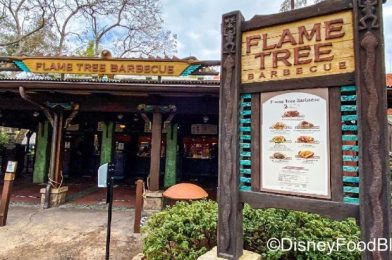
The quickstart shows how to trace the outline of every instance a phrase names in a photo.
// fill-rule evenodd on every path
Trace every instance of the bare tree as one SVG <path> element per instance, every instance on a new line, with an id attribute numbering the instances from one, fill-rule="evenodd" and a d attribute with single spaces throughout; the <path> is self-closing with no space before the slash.
<path id="1" fill-rule="evenodd" d="M 57 50 L 55 54 L 57 55 L 61 55 L 64 53 L 66 46 L 66 41 L 70 35 L 80 37 L 81 30 L 83 30 L 84 24 L 79 24 L 80 19 L 84 11 L 92 8 L 99 3 L 99 0 L 95 1 L 85 0 L 49 0 L 49 9 L 53 20 L 55 31 L 58 36 Z"/>
<path id="2" fill-rule="evenodd" d="M 93 41 L 95 56 L 104 48 L 111 49 L 115 56 L 143 56 L 169 53 L 173 53 L 176 46 L 176 37 L 163 28 L 163 21 L 160 11 L 160 0 L 0 0 L 0 53 L 11 55 L 26 53 L 30 55 L 41 54 L 49 54 L 62 55 L 83 50 L 88 43 Z"/>
<path id="3" fill-rule="evenodd" d="M 149 55 L 167 52 L 171 53 L 175 47 L 176 40 L 169 31 L 164 30 L 162 26 L 163 22 L 160 11 L 159 0 L 104 0 L 92 8 L 85 10 L 85 17 L 90 21 L 91 30 L 88 30 L 94 40 L 96 57 L 100 53 L 101 47 L 111 48 L 115 56 L 121 56 Z M 102 7 L 107 5 L 109 8 Z"/>
<path id="4" fill-rule="evenodd" d="M 48 21 L 50 14 L 48 14 L 45 0 L 0 0 L 1 17 L 0 18 L 0 48 L 3 53 L 8 53 L 10 51 L 18 55 L 22 54 L 26 44 L 27 39 L 38 33 L 42 32 L 44 28 L 48 25 Z M 39 43 L 35 41 L 35 43 L 39 45 Z"/>
<path id="5" fill-rule="evenodd" d="M 295 9 L 301 8 L 309 5 L 319 3 L 326 0 L 310 0 L 312 1 L 304 0 L 285 0 L 281 3 L 280 12 L 285 12 L 290 10 Z"/>

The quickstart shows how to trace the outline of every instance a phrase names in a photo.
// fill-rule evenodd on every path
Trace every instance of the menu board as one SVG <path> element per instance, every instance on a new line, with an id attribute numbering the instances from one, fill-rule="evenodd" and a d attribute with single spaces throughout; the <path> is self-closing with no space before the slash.
<path id="1" fill-rule="evenodd" d="M 299 195 L 323 198 L 330 198 L 329 147 L 328 90 L 324 88 L 318 89 L 261 93 L 261 100 L 261 176 L 261 190 L 294 195 Z"/>

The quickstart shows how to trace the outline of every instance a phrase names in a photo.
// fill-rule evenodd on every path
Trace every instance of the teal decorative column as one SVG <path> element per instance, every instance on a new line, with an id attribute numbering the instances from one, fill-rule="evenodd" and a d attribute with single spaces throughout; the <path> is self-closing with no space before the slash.
<path id="1" fill-rule="evenodd" d="M 100 163 L 101 165 L 107 163 L 111 162 L 112 158 L 113 150 L 114 128 L 115 124 L 114 122 L 106 122 L 103 124 L 102 131 L 102 135 L 101 154 Z"/>
<path id="2" fill-rule="evenodd" d="M 47 181 L 47 177 L 49 165 L 49 156 L 50 152 L 49 139 L 49 121 L 40 122 L 38 126 L 38 130 L 36 134 L 36 140 L 35 161 L 33 175 L 33 183 L 44 183 Z"/>
<path id="3" fill-rule="evenodd" d="M 165 170 L 164 183 L 164 187 L 167 188 L 175 184 L 176 183 L 177 161 L 177 124 L 173 124 L 175 125 L 170 125 L 167 127 L 166 142 L 166 159 Z"/>

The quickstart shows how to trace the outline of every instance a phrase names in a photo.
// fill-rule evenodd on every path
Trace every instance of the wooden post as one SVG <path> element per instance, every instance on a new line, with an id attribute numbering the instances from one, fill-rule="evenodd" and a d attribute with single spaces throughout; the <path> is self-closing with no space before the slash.
<path id="1" fill-rule="evenodd" d="M 359 0 L 354 2 L 355 21 L 357 34 L 356 55 L 357 59 L 356 68 L 356 81 L 358 88 L 359 120 L 360 124 L 359 135 L 360 158 L 359 162 L 360 172 L 360 212 L 361 240 L 365 242 L 375 241 L 378 246 L 378 239 L 384 239 L 390 247 L 390 202 L 389 179 L 387 139 L 386 93 L 385 78 L 384 49 L 382 9 L 383 0 L 370 1 Z M 369 251 L 363 252 L 363 259 L 390 259 L 389 249 L 384 251 Z"/>
<path id="2" fill-rule="evenodd" d="M 222 55 L 220 99 L 219 167 L 219 177 L 218 198 L 219 202 L 218 223 L 218 256 L 230 259 L 239 259 L 243 252 L 242 206 L 244 205 L 240 202 L 239 183 L 239 132 L 238 114 L 240 75 L 240 70 L 241 46 L 241 25 L 244 19 L 239 11 L 223 15 L 222 20 Z"/>
<path id="3" fill-rule="evenodd" d="M 143 187 L 144 183 L 143 180 L 137 180 L 136 183 L 136 197 L 135 208 L 134 227 L 134 233 L 140 233 L 140 228 L 141 216 L 143 205 Z"/>
<path id="4" fill-rule="evenodd" d="M 0 203 L 0 226 L 5 226 L 6 224 L 8 212 L 12 189 L 12 185 L 15 178 L 16 167 L 16 163 L 10 164 L 12 162 L 9 162 L 7 166 L 7 170 L 4 177 L 4 181 L 2 195 Z M 8 167 L 11 166 L 12 164 L 12 167 Z"/>
<path id="5" fill-rule="evenodd" d="M 153 114 L 152 131 L 151 152 L 150 169 L 149 178 L 150 176 L 149 189 L 152 191 L 158 191 L 160 186 L 159 184 L 160 170 L 160 165 L 161 143 L 162 121 L 162 115 L 158 107 L 156 107 Z"/>
<path id="6" fill-rule="evenodd" d="M 55 112 L 54 115 L 53 131 L 52 135 L 51 148 L 51 152 L 49 177 L 56 187 L 60 186 L 61 178 L 61 174 L 62 158 L 61 160 L 62 151 L 63 135 L 64 121 L 63 112 Z"/>

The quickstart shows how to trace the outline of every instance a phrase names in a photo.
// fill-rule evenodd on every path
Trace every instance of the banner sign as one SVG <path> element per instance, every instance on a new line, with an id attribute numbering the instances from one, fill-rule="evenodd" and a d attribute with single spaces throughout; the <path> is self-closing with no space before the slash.
<path id="1" fill-rule="evenodd" d="M 17 63 L 18 67 L 27 72 L 40 73 L 53 73 L 76 74 L 84 74 L 121 75 L 132 75 L 155 76 L 179 76 L 187 73 L 187 68 L 192 69 L 192 62 L 185 60 L 170 61 L 166 60 L 159 61 L 153 60 L 132 60 L 110 59 L 106 60 L 98 59 L 83 59 L 61 58 L 23 58 L 21 62 Z M 197 69 L 200 65 L 193 68 Z"/>

